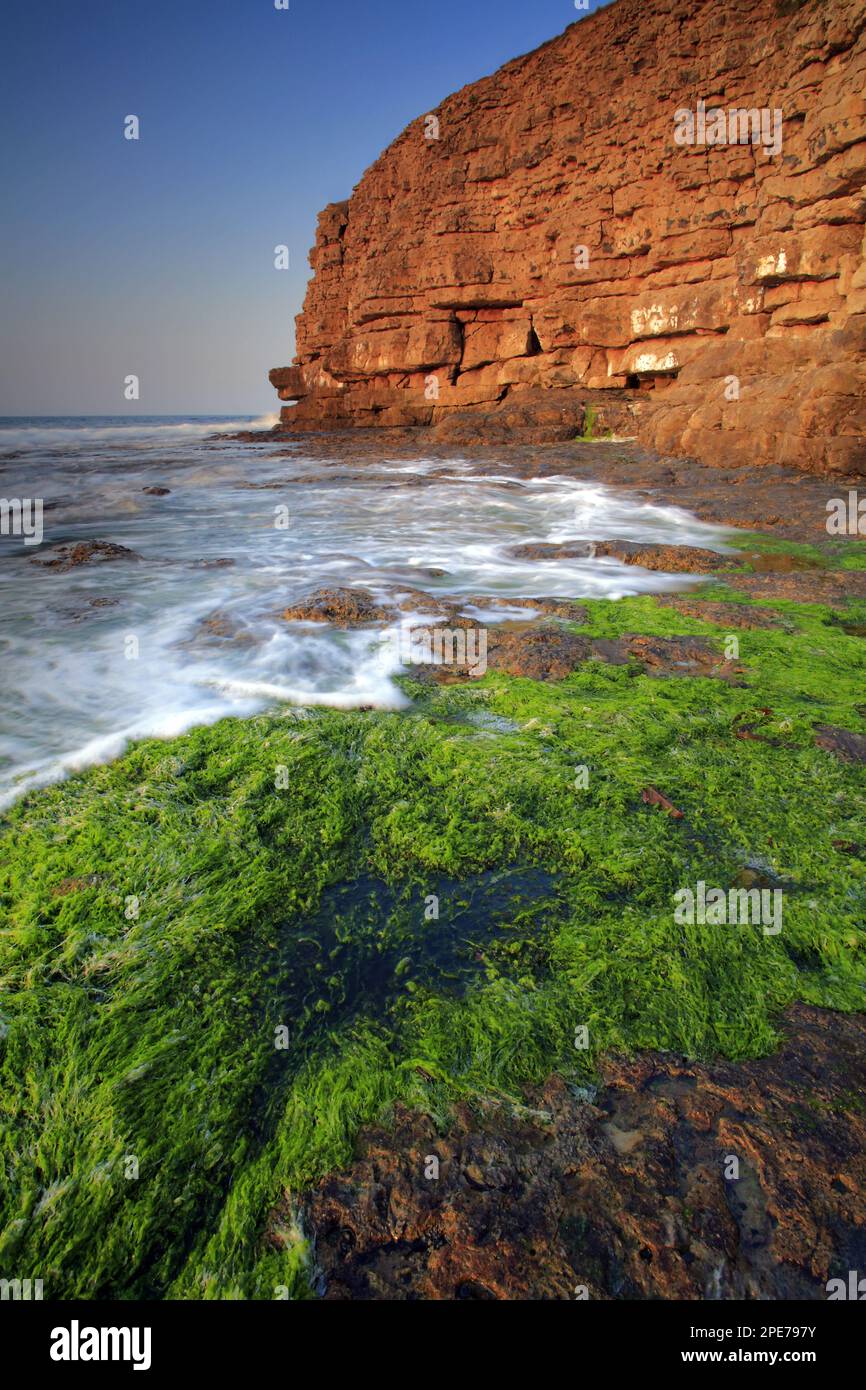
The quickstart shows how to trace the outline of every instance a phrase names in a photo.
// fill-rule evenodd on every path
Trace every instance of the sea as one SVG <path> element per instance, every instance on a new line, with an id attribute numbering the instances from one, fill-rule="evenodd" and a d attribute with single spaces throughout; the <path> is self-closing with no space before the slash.
<path id="1" fill-rule="evenodd" d="M 391 619 L 353 630 L 283 618 L 284 610 L 319 588 L 363 588 L 384 605 L 403 593 L 402 629 L 430 623 L 430 614 L 412 608 L 413 591 L 460 600 L 466 616 L 486 625 L 531 616 L 512 601 L 534 596 L 601 599 L 681 589 L 693 581 L 595 557 L 520 559 L 512 551 L 521 545 L 622 539 L 727 549 L 730 532 L 701 522 L 687 511 L 569 475 L 518 478 L 494 457 L 389 457 L 388 451 L 351 458 L 312 456 L 302 437 L 238 441 L 232 434 L 271 428 L 275 417 L 0 418 L 0 810 L 25 792 L 120 755 L 133 739 L 173 737 L 193 726 L 282 706 L 405 708 L 408 699 L 395 682 L 407 647 L 394 641 Z M 97 540 L 133 553 L 69 567 L 60 548 Z M 23 534 L 17 502 L 41 505 L 41 539 Z"/>

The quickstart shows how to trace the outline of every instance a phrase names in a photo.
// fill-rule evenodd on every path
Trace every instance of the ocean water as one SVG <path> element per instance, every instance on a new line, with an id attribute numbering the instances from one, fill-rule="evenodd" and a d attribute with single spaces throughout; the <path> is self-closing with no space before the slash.
<path id="1" fill-rule="evenodd" d="M 683 587 L 683 580 L 599 558 L 517 561 L 508 550 L 521 543 L 624 539 L 701 545 L 725 551 L 728 533 L 674 507 L 654 506 L 623 492 L 562 476 L 523 480 L 478 459 L 338 459 L 306 458 L 303 442 L 240 443 L 218 434 L 273 424 L 273 418 L 0 419 L 0 499 L 42 499 L 45 531 L 41 545 L 27 545 L 21 535 L 0 534 L 0 808 L 28 789 L 119 754 L 131 739 L 168 736 L 227 715 L 248 715 L 275 704 L 401 707 L 406 701 L 392 678 L 400 669 L 400 647 L 389 624 L 351 631 L 283 620 L 280 612 L 319 587 L 363 587 L 382 601 L 410 591 L 488 600 L 465 608 L 480 626 L 527 615 L 508 601 L 531 596 L 611 598 Z M 96 539 L 127 547 L 139 557 L 58 569 L 39 562 L 53 546 Z M 431 620 L 409 606 L 399 624 L 410 630 Z M 216 613 L 221 637 L 201 628 Z M 147 487 L 169 488 L 167 496 L 150 496 Z"/>

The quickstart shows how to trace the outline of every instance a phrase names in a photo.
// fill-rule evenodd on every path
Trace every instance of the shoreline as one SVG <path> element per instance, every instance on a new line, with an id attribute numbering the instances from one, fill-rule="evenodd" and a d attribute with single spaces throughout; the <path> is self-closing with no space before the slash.
<path id="1" fill-rule="evenodd" d="M 51 1226 L 30 1215 L 17 1237 L 32 1266 L 43 1269 L 50 1230 L 56 1296 L 271 1298 L 277 1285 L 308 1298 L 325 1276 L 327 1296 L 386 1297 L 565 1297 L 570 1278 L 598 1297 L 700 1297 L 700 1279 L 726 1260 L 719 1297 L 822 1297 L 825 1280 L 843 1273 L 860 1113 L 844 1088 L 837 1016 L 853 1039 L 864 1016 L 862 827 L 866 754 L 866 550 L 820 535 L 814 514 L 826 488 L 784 476 L 775 483 L 789 514 L 770 535 L 749 533 L 744 563 L 710 573 L 687 593 L 584 599 L 507 627 L 482 678 L 413 668 L 397 681 L 411 703 L 403 712 L 287 709 L 196 728 L 174 740 L 137 742 L 115 761 L 28 796 L 0 818 L 3 899 L 9 906 L 7 1044 L 26 1051 L 28 1084 L 60 1091 L 47 1022 L 57 1008 L 82 1075 L 91 1075 L 85 1113 L 68 1096 L 50 1123 L 74 1167 L 39 1174 L 37 1188 L 58 1189 Z M 777 1080 L 791 1143 L 815 1172 L 837 1165 L 801 1218 L 822 1225 L 822 1262 L 796 1253 L 779 1210 L 790 1175 L 772 1161 L 751 1076 L 777 1076 L 785 1055 L 815 1077 L 816 1133 Z M 644 491 L 655 502 L 683 504 L 694 473 L 627 444 L 550 446 L 498 464 L 535 477 L 563 470 Z M 783 894 L 784 930 L 676 924 L 672 898 L 685 882 Z M 758 485 L 696 466 L 695 511 L 755 521 Z M 701 1098 L 727 1094 L 717 1135 L 744 1164 L 742 1189 L 687 1153 L 703 1126 Z M 501 1237 L 536 1249 L 495 1278 L 477 1239 L 479 1212 L 496 1210 Z M 690 1199 L 670 1211 L 673 1238 L 653 1208 L 653 1183 L 701 1191 L 707 1221 L 689 1226 Z M 350 438 L 327 455 L 391 456 L 410 441 Z M 395 1146 L 371 1189 L 364 1165 L 386 1132 Z M 146 1180 L 133 1189 L 122 1177 L 122 1155 L 133 1153 Z M 86 1263 L 64 1258 L 65 1229 L 89 1250 Z M 104 1168 L 102 1203 L 88 1207 L 92 1165 Z M 376 1226 L 369 1194 L 403 1216 Z M 165 1202 L 186 1213 L 167 1243 Z M 625 1283 L 601 1254 L 609 1246 L 625 1259 Z M 441 1186 L 423 1177 L 430 1154 L 441 1159 Z M 21 1111 L 21 1144 L 33 1145 L 38 1131 Z M 125 1249 L 129 1202 L 138 1255 Z M 627 1198 L 616 1198 L 618 1172 L 631 1172 Z M 554 1267 L 541 1251 L 558 1230 Z"/>
<path id="2" fill-rule="evenodd" d="M 754 469 L 668 457 L 629 439 L 583 441 L 578 439 L 507 443 L 483 438 L 483 416 L 480 439 L 462 443 L 440 438 L 423 427 L 411 429 L 361 428 L 307 433 L 277 426 L 267 431 L 248 431 L 217 437 L 261 445 L 296 446 L 305 456 L 325 460 L 400 458 L 465 458 L 503 463 L 517 477 L 541 477 L 558 472 L 646 494 L 652 501 L 688 507 L 701 521 L 757 532 L 769 526 L 768 537 L 816 543 L 827 539 L 827 501 L 864 485 L 862 475 L 820 475 L 770 463 Z M 293 458 L 295 450 L 286 449 L 285 458 Z"/>

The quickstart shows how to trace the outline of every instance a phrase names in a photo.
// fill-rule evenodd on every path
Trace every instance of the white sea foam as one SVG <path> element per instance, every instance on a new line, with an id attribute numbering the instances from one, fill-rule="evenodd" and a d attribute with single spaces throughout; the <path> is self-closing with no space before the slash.
<path id="1" fill-rule="evenodd" d="M 0 422 L 0 491 L 5 497 L 41 495 L 46 501 L 44 547 L 89 539 L 112 540 L 142 557 L 59 571 L 32 563 L 34 548 L 0 537 L 0 808 L 30 789 L 118 756 L 130 741 L 144 737 L 169 738 L 193 726 L 278 705 L 401 708 L 407 702 L 395 683 L 400 645 L 382 640 L 387 627 L 418 627 L 431 621 L 424 607 L 365 629 L 341 631 L 317 622 L 286 622 L 279 614 L 318 587 L 364 587 L 384 607 L 409 588 L 461 601 L 465 615 L 487 624 L 531 615 L 512 600 L 529 597 L 600 598 L 667 591 L 697 582 L 596 558 L 515 559 L 517 545 L 620 539 L 726 547 L 727 532 L 701 524 L 685 510 L 563 475 L 523 480 L 467 459 L 329 463 L 303 457 L 302 446 L 272 448 L 209 437 L 273 423 L 266 420 Z M 275 527 L 276 506 L 288 507 L 290 527 Z M 219 612 L 221 637 L 201 625 Z M 126 660 L 129 637 L 137 639 L 138 659 Z M 166 496 L 148 496 L 145 487 L 167 487 Z"/>

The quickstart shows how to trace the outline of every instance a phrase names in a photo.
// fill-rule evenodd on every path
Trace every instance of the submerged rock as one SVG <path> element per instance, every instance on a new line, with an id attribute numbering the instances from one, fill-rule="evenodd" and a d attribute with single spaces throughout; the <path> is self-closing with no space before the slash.
<path id="1" fill-rule="evenodd" d="M 179 645 L 187 647 L 194 647 L 202 643 L 215 642 L 229 642 L 242 645 L 252 645 L 255 639 L 244 623 L 233 615 L 222 610 L 216 610 L 201 620 L 191 638 Z"/>
<path id="2" fill-rule="evenodd" d="M 93 563 L 105 563 L 120 560 L 142 560 L 140 555 L 124 546 L 112 542 L 96 540 L 61 544 L 44 549 L 31 558 L 31 562 L 51 570 L 67 571 L 80 566 Z"/>
<path id="3" fill-rule="evenodd" d="M 361 588 L 318 589 L 305 599 L 282 610 L 281 617 L 286 621 L 307 621 L 333 624 L 339 627 L 353 627 L 386 620 L 393 616 L 391 612 L 379 604 L 368 590 Z"/>
<path id="4" fill-rule="evenodd" d="M 586 609 L 571 600 L 540 598 L 512 598 L 508 596 L 470 596 L 431 594 L 412 585 L 394 585 L 381 603 L 369 590 L 362 588 L 326 588 L 318 590 L 299 602 L 283 610 L 280 616 L 287 621 L 309 621 L 327 623 L 340 627 L 360 626 L 377 622 L 393 622 L 401 614 L 414 613 L 440 619 L 456 628 L 467 629 L 476 624 L 465 615 L 465 609 L 471 607 L 482 609 L 529 609 L 570 619 L 576 622 L 586 621 Z"/>
<path id="5" fill-rule="evenodd" d="M 700 547 L 635 542 L 615 540 L 560 543 L 529 543 L 513 547 L 509 552 L 514 559 L 542 560 L 613 558 L 625 564 L 639 566 L 651 571 L 670 573 L 709 573 L 735 562 L 737 558 Z"/>
<path id="6" fill-rule="evenodd" d="M 480 610 L 500 608 L 515 609 L 529 609 L 545 615 L 564 619 L 579 626 L 588 623 L 588 611 L 582 604 L 573 600 L 560 598 L 534 597 L 523 598 L 500 595 L 501 596 L 474 596 L 460 600 L 461 608 L 473 607 Z"/>

